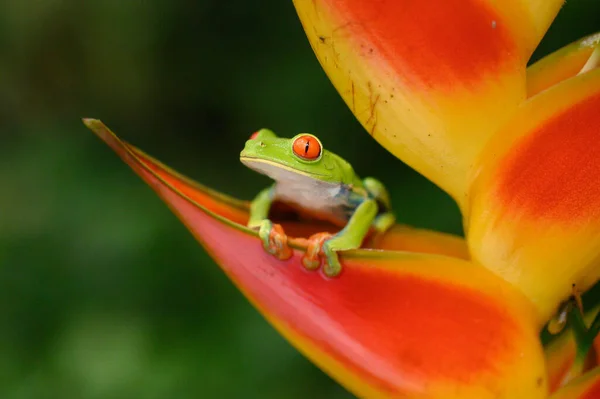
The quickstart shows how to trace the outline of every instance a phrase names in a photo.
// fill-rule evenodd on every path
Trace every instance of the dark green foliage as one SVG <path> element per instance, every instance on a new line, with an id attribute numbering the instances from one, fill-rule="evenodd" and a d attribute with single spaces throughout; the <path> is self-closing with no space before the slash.
<path id="1" fill-rule="evenodd" d="M 311 50 L 290 1 L 152 1 L 4 0 L 0 6 L 0 311 L 0 396 L 4 399 L 57 398 L 105 399 L 220 398 L 347 398 L 351 396 L 297 353 L 258 315 L 151 190 L 79 121 L 82 116 L 100 118 L 123 137 L 183 173 L 222 191 L 249 199 L 269 181 L 241 165 L 237 156 L 249 134 L 266 126 L 285 136 L 304 131 L 317 133 L 325 145 L 351 162 L 361 176 L 375 175 L 389 187 L 401 222 L 460 234 L 460 216 L 453 202 L 438 189 L 388 154 L 363 131 L 325 76 Z M 600 6 L 596 0 L 572 0 L 567 5 L 541 48 L 544 54 L 600 27 Z"/>

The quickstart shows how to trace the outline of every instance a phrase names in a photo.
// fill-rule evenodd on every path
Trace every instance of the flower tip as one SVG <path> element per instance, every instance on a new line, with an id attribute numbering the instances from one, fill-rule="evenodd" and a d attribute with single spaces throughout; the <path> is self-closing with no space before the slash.
<path id="1" fill-rule="evenodd" d="M 88 128 L 101 139 L 110 145 L 110 144 L 116 137 L 101 120 L 92 118 L 82 118 L 82 121 L 87 128 Z"/>
<path id="2" fill-rule="evenodd" d="M 82 118 L 82 121 L 86 127 L 93 131 L 94 133 L 102 138 L 104 136 L 105 132 L 107 129 L 103 122 L 101 120 L 92 118 Z"/>
<path id="3" fill-rule="evenodd" d="M 93 127 L 103 124 L 102 123 L 100 120 L 92 118 L 82 118 L 82 121 L 88 128 L 93 129 Z"/>

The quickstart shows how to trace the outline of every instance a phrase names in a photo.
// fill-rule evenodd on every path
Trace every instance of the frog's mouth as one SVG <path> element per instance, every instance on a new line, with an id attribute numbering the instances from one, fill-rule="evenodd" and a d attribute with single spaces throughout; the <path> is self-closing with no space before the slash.
<path id="1" fill-rule="evenodd" d="M 274 180 L 277 181 L 289 179 L 297 179 L 300 177 L 305 177 L 313 179 L 325 179 L 329 177 L 328 175 L 303 171 L 297 169 L 285 164 L 262 159 L 253 157 L 241 156 L 240 159 L 243 164 L 255 171 L 268 176 Z"/>

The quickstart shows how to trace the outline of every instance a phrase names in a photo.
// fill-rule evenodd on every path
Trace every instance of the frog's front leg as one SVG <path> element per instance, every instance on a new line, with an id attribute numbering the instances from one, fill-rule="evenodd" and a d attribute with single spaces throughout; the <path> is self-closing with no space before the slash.
<path id="1" fill-rule="evenodd" d="M 326 258 L 326 262 L 323 269 L 325 274 L 330 277 L 338 275 L 341 271 L 341 265 L 336 251 L 340 251 L 359 248 L 364 238 L 368 232 L 374 220 L 378 210 L 378 206 L 375 200 L 367 199 L 359 205 L 345 227 L 339 232 L 331 238 L 324 241 L 322 245 L 322 251 Z"/>
<path id="2" fill-rule="evenodd" d="M 261 191 L 252 202 L 250 206 L 250 217 L 247 226 L 253 229 L 258 230 L 258 234 L 262 242 L 263 248 L 269 253 L 281 260 L 289 259 L 294 254 L 287 244 L 288 238 L 280 224 L 275 224 L 267 218 L 274 198 L 274 185 Z"/>

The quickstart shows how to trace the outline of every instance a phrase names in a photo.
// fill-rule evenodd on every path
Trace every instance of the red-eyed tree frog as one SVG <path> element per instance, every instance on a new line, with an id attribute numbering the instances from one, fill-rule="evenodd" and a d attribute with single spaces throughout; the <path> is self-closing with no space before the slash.
<path id="1" fill-rule="evenodd" d="M 316 270 L 320 265 L 319 254 L 323 254 L 326 260 L 323 270 L 326 275 L 332 277 L 339 274 L 342 268 L 336 252 L 358 248 L 371 228 L 382 233 L 395 223 L 388 192 L 378 180 L 371 178 L 360 179 L 355 173 L 351 165 L 339 156 L 324 149 L 321 142 L 316 136 L 306 133 L 299 134 L 291 139 L 278 137 L 266 128 L 253 133 L 240 155 L 241 162 L 250 168 L 275 180 L 273 185 L 261 191 L 251 203 L 249 220 L 247 226 L 258 231 L 265 250 L 280 259 L 287 259 L 292 255 L 287 243 L 287 238 L 282 228 L 268 219 L 269 211 L 274 200 L 289 204 L 318 219 L 325 219 L 343 228 L 337 234 L 319 233 L 312 236 L 302 262 L 305 267 Z"/>

